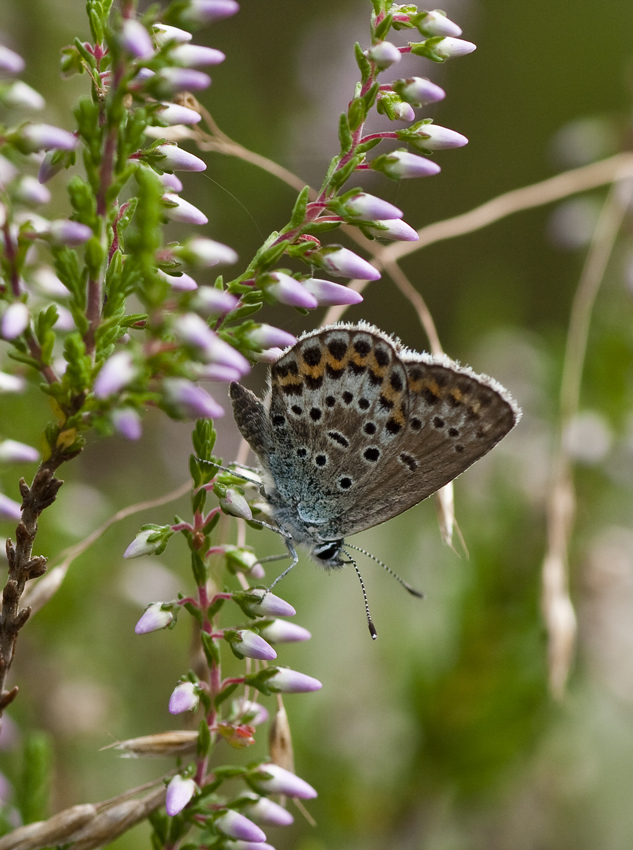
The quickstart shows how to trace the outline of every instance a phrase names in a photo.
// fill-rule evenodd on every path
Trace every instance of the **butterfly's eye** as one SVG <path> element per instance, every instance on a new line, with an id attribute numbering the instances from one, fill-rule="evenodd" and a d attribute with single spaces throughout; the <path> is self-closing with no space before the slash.
<path id="1" fill-rule="evenodd" d="M 326 562 L 333 560 L 338 556 L 341 550 L 341 541 L 335 541 L 333 542 L 327 543 L 315 548 L 313 552 L 314 557 Z"/>

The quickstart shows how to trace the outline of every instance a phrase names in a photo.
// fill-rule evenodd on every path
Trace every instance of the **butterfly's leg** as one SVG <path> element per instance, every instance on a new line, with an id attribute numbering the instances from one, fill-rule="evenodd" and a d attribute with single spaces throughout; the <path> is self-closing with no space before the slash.
<path id="1" fill-rule="evenodd" d="M 288 553 L 292 560 L 291 564 L 275 579 L 268 589 L 268 592 L 272 591 L 276 584 L 284 578 L 298 562 L 298 555 L 290 537 L 288 537 L 284 540 L 288 549 Z"/>
<path id="2" fill-rule="evenodd" d="M 290 557 L 289 553 L 286 552 L 281 554 L 268 556 L 264 558 L 259 559 L 256 563 L 262 564 L 269 563 L 275 561 L 281 560 Z"/>

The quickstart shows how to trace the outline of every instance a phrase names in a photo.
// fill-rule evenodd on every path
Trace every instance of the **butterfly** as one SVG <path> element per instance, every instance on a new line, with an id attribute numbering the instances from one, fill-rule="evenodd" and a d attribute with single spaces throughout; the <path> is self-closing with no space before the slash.
<path id="1" fill-rule="evenodd" d="M 490 451 L 518 423 L 522 412 L 506 389 L 489 376 L 480 375 L 445 356 L 414 352 L 369 323 L 338 323 L 305 334 L 270 367 L 268 395 L 264 403 L 236 381 L 229 386 L 236 425 L 260 461 L 264 494 L 275 522 L 287 536 L 294 567 L 297 558 L 293 543 L 307 548 L 313 559 L 326 568 L 343 567 L 344 538 L 375 526 L 395 517 L 433 494 Z"/>

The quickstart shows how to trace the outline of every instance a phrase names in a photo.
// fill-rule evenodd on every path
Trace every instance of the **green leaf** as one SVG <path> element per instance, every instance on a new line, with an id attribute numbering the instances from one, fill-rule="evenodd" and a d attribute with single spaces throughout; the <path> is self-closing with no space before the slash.
<path id="1" fill-rule="evenodd" d="M 309 199 L 309 187 L 305 186 L 300 192 L 295 203 L 292 214 L 290 224 L 292 228 L 300 227 L 305 221 L 306 210 Z"/>
<path id="2" fill-rule="evenodd" d="M 385 39 L 389 32 L 392 26 L 393 22 L 393 14 L 387 14 L 383 19 L 377 26 L 374 33 L 375 38 L 377 41 L 381 41 Z"/>
<path id="3" fill-rule="evenodd" d="M 367 116 L 367 110 L 365 102 L 363 98 L 354 98 L 351 102 L 348 109 L 348 124 L 351 131 L 356 131 L 364 122 Z"/>
<path id="4" fill-rule="evenodd" d="M 210 752 L 212 743 L 210 731 L 206 720 L 202 720 L 200 723 L 197 744 L 197 758 L 205 758 Z"/>
<path id="5" fill-rule="evenodd" d="M 342 153 L 346 153 L 351 149 L 353 142 L 352 132 L 351 132 L 347 113 L 342 113 L 339 120 L 339 139 Z M 334 168 L 336 165 L 336 160 L 334 163 Z"/>
<path id="6" fill-rule="evenodd" d="M 49 797 L 53 759 L 53 752 L 50 737 L 42 731 L 37 731 L 30 734 L 25 742 L 23 760 L 23 771 L 20 784 L 16 789 L 17 801 L 25 824 L 31 823 L 46 819 L 49 813 Z"/>
<path id="7" fill-rule="evenodd" d="M 360 44 L 356 42 L 355 47 L 355 55 L 356 61 L 362 76 L 362 82 L 365 83 L 369 78 L 371 74 L 371 65 L 364 53 Z"/>

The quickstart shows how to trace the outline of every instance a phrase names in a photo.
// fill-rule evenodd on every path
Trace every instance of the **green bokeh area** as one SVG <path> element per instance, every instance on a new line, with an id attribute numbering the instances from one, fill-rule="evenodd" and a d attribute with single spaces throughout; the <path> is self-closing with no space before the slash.
<path id="1" fill-rule="evenodd" d="M 411 598 L 373 562 L 358 554 L 379 639 L 369 640 L 358 580 L 351 569 L 328 575 L 304 558 L 278 589 L 313 635 L 311 642 L 279 649 L 280 662 L 322 680 L 321 692 L 287 697 L 298 773 L 319 791 L 308 807 L 318 826 L 311 828 L 296 809 L 294 827 L 266 831 L 277 850 L 543 850 L 625 850 L 633 844 L 633 367 L 630 216 L 625 222 L 604 277 L 590 331 L 580 408 L 583 428 L 575 479 L 578 503 L 571 552 L 571 580 L 580 636 L 567 696 L 559 705 L 547 693 L 547 640 L 540 608 L 540 570 L 546 543 L 545 509 L 557 432 L 560 380 L 570 307 L 586 254 L 576 213 L 601 209 L 607 190 L 597 189 L 581 209 L 568 203 L 545 206 L 411 255 L 402 265 L 429 305 L 447 354 L 501 380 L 524 408 L 524 420 L 512 435 L 455 483 L 456 512 L 470 557 L 461 557 L 441 543 L 433 500 L 353 540 L 425 592 L 425 600 Z M 167 523 L 189 511 L 185 500 L 119 522 L 73 564 L 59 592 L 21 633 L 10 683 L 21 687 L 11 713 L 17 744 L 0 754 L 0 768 L 21 792 L 16 799 L 34 820 L 74 804 L 108 799 L 171 769 L 172 761 L 121 759 L 108 743 L 180 727 L 187 722 L 167 714 L 168 695 L 192 663 L 190 622 L 183 616 L 175 630 L 137 637 L 132 630 L 146 602 L 193 591 L 185 545 L 175 537 L 162 557 L 124 562 L 122 553 L 143 522 Z M 498 195 L 621 150 L 630 142 L 633 5 L 627 0 L 597 6 L 584 0 L 529 3 L 475 0 L 445 8 L 479 50 L 439 67 L 408 59 L 403 73 L 431 77 L 447 91 L 446 101 L 423 113 L 469 137 L 468 147 L 436 155 L 443 171 L 437 178 L 396 184 L 375 176 L 362 185 L 405 210 L 405 220 L 416 227 L 466 211 Z M 276 161 L 316 185 L 335 149 L 338 115 L 347 105 L 356 77 L 352 44 L 367 41 L 368 0 L 244 0 L 238 16 L 199 33 L 195 40 L 226 51 L 227 61 L 213 71 L 213 86 L 200 97 L 224 131 L 247 147 Z M 59 502 L 42 517 L 36 552 L 54 557 L 126 505 L 165 494 L 186 480 L 191 427 L 151 413 L 139 444 L 93 439 L 81 457 L 64 469 Z M 287 221 L 296 193 L 253 165 L 216 154 L 202 154 L 210 165 L 204 175 L 184 175 L 184 196 L 210 216 L 205 234 L 234 247 L 245 266 L 264 236 Z M 88 38 L 82 2 L 66 0 L 2 0 L 2 40 L 27 58 L 25 80 L 48 99 L 43 119 L 72 130 L 71 111 L 86 79 L 59 80 L 58 50 L 77 36 Z M 350 321 L 368 319 L 420 351 L 428 345 L 414 311 L 386 277 L 368 287 L 364 303 L 345 314 Z M 24 397 L 0 397 L 0 436 L 36 444 L 51 412 L 34 387 Z M 315 318 L 267 308 L 261 318 L 296 334 L 315 325 Z M 231 460 L 239 444 L 229 415 L 219 422 L 217 451 Z M 224 748 L 217 763 L 244 762 L 266 753 L 265 727 L 255 747 L 243 754 Z M 118 850 L 149 847 L 149 830 L 144 824 L 112 844 Z M 18 475 L 32 476 L 34 466 L 0 470 L 2 491 L 16 499 Z M 248 538 L 262 556 L 280 551 L 281 542 L 268 532 L 252 532 Z M 69 214 L 61 175 L 50 217 Z M 246 382 L 256 390 L 264 385 L 265 369 L 258 366 Z M 228 408 L 224 387 L 217 384 L 216 398 Z M 232 540 L 236 529 L 228 520 L 224 532 Z M 40 781 L 52 764 L 50 787 Z M 173 239 L 187 232 L 171 224 Z M 593 139 L 593 155 L 581 151 Z"/>

